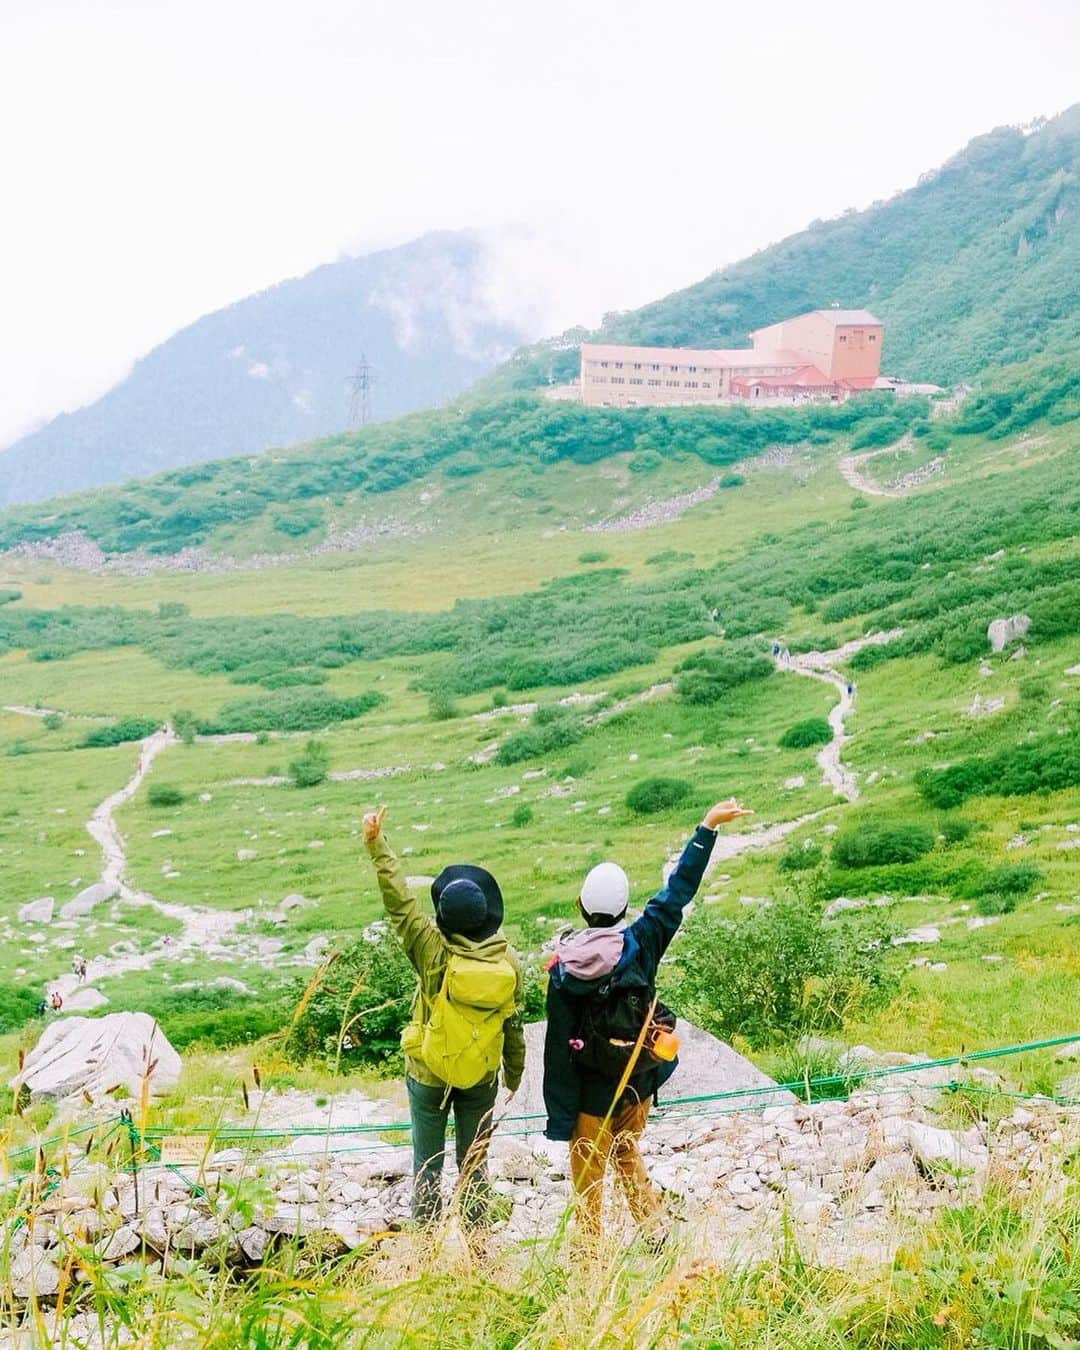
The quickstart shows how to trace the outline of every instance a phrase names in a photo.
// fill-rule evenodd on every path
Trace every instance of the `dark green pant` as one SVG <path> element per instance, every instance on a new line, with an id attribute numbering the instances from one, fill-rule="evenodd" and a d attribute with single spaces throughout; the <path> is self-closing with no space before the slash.
<path id="1" fill-rule="evenodd" d="M 441 1181 L 444 1161 L 446 1129 L 451 1108 L 454 1113 L 456 1158 L 459 1170 L 462 1217 L 467 1225 L 474 1226 L 484 1221 L 488 1205 L 487 1156 L 498 1084 L 497 1079 L 464 1090 L 422 1084 L 406 1076 L 412 1130 L 414 1185 L 412 1205 L 413 1219 L 426 1224 L 438 1218 L 442 1208 Z"/>

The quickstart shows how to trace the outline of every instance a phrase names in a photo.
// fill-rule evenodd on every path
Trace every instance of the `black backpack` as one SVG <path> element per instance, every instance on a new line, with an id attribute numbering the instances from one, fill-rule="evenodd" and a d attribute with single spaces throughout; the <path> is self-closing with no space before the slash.
<path id="1" fill-rule="evenodd" d="M 655 990 L 646 984 L 617 982 L 609 977 L 582 999 L 576 1035 L 571 1042 L 571 1060 L 578 1068 L 618 1082 L 625 1072 L 655 996 Z M 651 1071 L 662 1061 L 651 1052 L 651 1034 L 647 1034 L 629 1082 Z M 672 1031 L 676 1024 L 676 1016 L 664 1005 L 657 1000 L 651 1019 L 652 1028 Z"/>

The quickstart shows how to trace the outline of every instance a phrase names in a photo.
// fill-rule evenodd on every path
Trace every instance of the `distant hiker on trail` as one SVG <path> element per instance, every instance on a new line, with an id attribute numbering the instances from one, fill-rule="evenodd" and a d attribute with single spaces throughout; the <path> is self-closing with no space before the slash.
<path id="1" fill-rule="evenodd" d="M 86 958 L 80 955 L 75 955 L 72 960 L 72 968 L 73 972 L 80 981 L 84 980 L 86 977 L 88 965 Z"/>
<path id="2" fill-rule="evenodd" d="M 49 1007 L 49 1003 L 47 997 L 42 997 L 36 1007 L 36 1012 L 38 1016 L 45 1016 L 46 1013 Z"/>
<path id="3" fill-rule="evenodd" d="M 778 642 L 774 642 L 772 646 L 772 654 L 775 659 L 780 653 L 780 645 Z"/>
<path id="4" fill-rule="evenodd" d="M 463 1219 L 467 1228 L 475 1228 L 488 1218 L 493 1196 L 487 1182 L 487 1155 L 501 1067 L 511 1097 L 524 1071 L 525 1045 L 520 1013 L 524 996 L 519 960 L 502 933 L 503 898 L 495 878 L 483 868 L 466 864 L 446 866 L 431 885 L 434 917 L 424 914 L 407 888 L 400 864 L 381 831 L 386 806 L 364 816 L 362 837 L 376 870 L 382 899 L 391 924 L 419 978 L 410 1021 L 402 1035 L 413 1142 L 414 1184 L 412 1211 L 414 1220 L 427 1225 L 439 1217 L 442 1207 L 441 1184 L 448 1117 L 453 1109 Z"/>
<path id="5" fill-rule="evenodd" d="M 847 695 L 849 698 L 853 696 L 854 691 L 854 687 L 852 683 L 848 681 L 846 688 Z"/>
<path id="6" fill-rule="evenodd" d="M 752 813 L 731 798 L 711 807 L 683 851 L 664 888 L 651 899 L 638 919 L 626 925 L 630 882 L 620 866 L 604 861 L 587 873 L 577 905 L 589 927 L 560 937 L 550 966 L 543 1082 L 548 1139 L 569 1141 L 571 1174 L 578 1201 L 578 1222 L 582 1237 L 595 1240 L 600 1234 L 603 1179 L 609 1157 L 624 1188 L 633 1217 L 640 1225 L 657 1217 L 660 1199 L 649 1180 L 637 1146 L 655 1094 L 676 1068 L 675 1017 L 656 1000 L 655 983 L 658 965 L 681 923 L 685 907 L 696 894 L 712 852 L 718 825 Z"/>
<path id="7" fill-rule="evenodd" d="M 51 1010 L 55 1012 L 61 1011 L 63 1006 L 63 1000 L 61 995 L 58 991 L 54 991 L 51 996 L 49 1001 Z"/>

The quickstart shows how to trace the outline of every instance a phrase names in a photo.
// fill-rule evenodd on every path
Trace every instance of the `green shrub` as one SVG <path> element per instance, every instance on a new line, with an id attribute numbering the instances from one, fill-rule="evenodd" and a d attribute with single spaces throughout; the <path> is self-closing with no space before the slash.
<path id="1" fill-rule="evenodd" d="M 964 841 L 969 838 L 976 828 L 974 823 L 966 818 L 954 815 L 950 815 L 942 818 L 939 823 L 939 832 L 948 847 Z"/>
<path id="2" fill-rule="evenodd" d="M 171 717 L 171 725 L 182 742 L 187 745 L 193 744 L 198 730 L 198 720 L 195 714 L 189 710 L 179 710 Z"/>
<path id="3" fill-rule="evenodd" d="M 665 549 L 644 559 L 647 566 L 666 567 L 677 564 L 693 562 L 695 555 L 691 552 L 680 551 L 671 549 Z"/>
<path id="4" fill-rule="evenodd" d="M 1080 734 L 1074 731 L 1069 735 L 1023 743 L 991 755 L 969 758 L 942 769 L 927 768 L 917 772 L 916 780 L 920 793 L 929 804 L 940 809 L 954 809 L 973 796 L 1020 796 L 1059 790 L 1080 785 Z"/>
<path id="5" fill-rule="evenodd" d="M 822 862 L 823 856 L 821 845 L 815 840 L 808 839 L 799 844 L 793 844 L 789 846 L 779 860 L 778 869 L 782 872 L 794 872 L 813 869 Z"/>
<path id="6" fill-rule="evenodd" d="M 306 788 L 316 786 L 325 781 L 329 770 L 330 756 L 328 746 L 323 742 L 313 739 L 307 742 L 302 753 L 289 763 L 288 769 L 290 777 L 297 788 Z"/>
<path id="7" fill-rule="evenodd" d="M 1033 890 L 1043 878 L 1040 868 L 1034 862 L 1017 862 L 1000 865 L 988 872 L 983 881 L 983 886 L 986 891 L 1012 896 L 1018 896 L 1026 894 Z"/>
<path id="8" fill-rule="evenodd" d="M 832 730 L 827 719 L 822 717 L 815 717 L 792 725 L 780 736 L 779 745 L 784 748 L 803 748 L 830 742 L 832 738 Z"/>
<path id="9" fill-rule="evenodd" d="M 835 836 L 832 846 L 832 859 L 837 866 L 852 869 L 914 862 L 934 847 L 934 835 L 925 826 L 913 824 L 864 823 L 847 825 Z"/>
<path id="10" fill-rule="evenodd" d="M 58 712 L 48 712 L 42 719 L 42 725 L 44 729 L 50 732 L 58 731 L 63 727 L 64 719 L 62 715 Z"/>
<path id="11" fill-rule="evenodd" d="M 722 489 L 731 489 L 739 487 L 745 484 L 745 477 L 741 474 L 733 472 L 729 472 L 722 475 L 718 481 L 718 486 Z"/>
<path id="12" fill-rule="evenodd" d="M 743 684 L 769 677 L 775 671 L 772 662 L 755 647 L 725 642 L 720 648 L 712 648 L 689 657 L 679 666 L 675 681 L 676 694 L 681 701 L 695 705 L 706 705 L 720 702 L 729 691 Z"/>
<path id="13" fill-rule="evenodd" d="M 587 551 L 579 554 L 578 561 L 581 564 L 599 564 L 608 561 L 610 555 L 602 551 Z"/>
<path id="14" fill-rule="evenodd" d="M 127 717 L 105 726 L 99 726 L 89 730 L 83 740 L 82 745 L 86 748 L 101 748 L 144 739 L 159 729 L 160 723 L 154 719 L 142 717 Z"/>
<path id="15" fill-rule="evenodd" d="M 850 509 L 854 511 L 863 510 L 869 508 L 869 503 L 865 497 L 861 496 L 855 496 L 849 503 Z"/>
<path id="16" fill-rule="evenodd" d="M 199 720 L 198 729 L 202 734 L 224 734 L 238 732 L 319 730 L 335 723 L 356 719 L 384 702 L 384 695 L 374 691 L 351 697 L 340 697 L 320 689 L 307 686 L 301 688 L 280 690 L 262 697 L 234 701 L 224 704 L 215 717 Z"/>
<path id="17" fill-rule="evenodd" d="M 428 702 L 429 714 L 432 719 L 438 721 L 455 719 L 459 716 L 459 708 L 452 695 L 446 690 L 441 688 L 430 692 Z"/>
<path id="18" fill-rule="evenodd" d="M 151 807 L 160 807 L 165 808 L 178 806 L 184 803 L 185 796 L 181 789 L 175 785 L 162 783 L 152 783 L 148 791 L 148 801 Z"/>
<path id="19" fill-rule="evenodd" d="M 532 823 L 534 818 L 533 808 L 527 803 L 521 802 L 516 804 L 511 816 L 510 823 L 513 828 L 522 828 Z"/>
<path id="20" fill-rule="evenodd" d="M 739 1035 L 756 1048 L 805 1032 L 840 1027 L 848 1015 L 886 1001 L 897 985 L 887 961 L 888 946 L 880 914 L 864 925 L 827 923 L 816 906 L 786 897 L 730 920 L 700 909 L 686 922 L 682 939 L 673 950 L 676 970 L 664 983 L 670 990 L 670 1000 L 688 1019 L 726 1040 Z"/>
<path id="21" fill-rule="evenodd" d="M 654 777 L 640 781 L 632 787 L 626 795 L 626 805 L 637 814 L 652 814 L 669 809 L 686 800 L 692 793 L 692 785 L 684 780 L 662 777 Z"/>
<path id="22" fill-rule="evenodd" d="M 24 982 L 17 985 L 0 985 L 0 1035 L 17 1030 L 34 1017 L 42 994 L 36 984 Z"/>
<path id="23" fill-rule="evenodd" d="M 339 1060 L 343 1067 L 363 1065 L 384 1072 L 397 1073 L 401 1069 L 400 1034 L 408 1020 L 416 982 L 415 973 L 398 941 L 379 924 L 370 935 L 346 947 L 331 964 L 304 1007 L 286 1043 L 286 1052 L 294 1059 L 322 1058 L 336 1065 L 340 1040 L 345 1039 Z M 307 991 L 309 977 L 294 985 L 294 1001 L 299 1003 Z"/>
<path id="24" fill-rule="evenodd" d="M 22 598 L 22 592 L 16 589 L 11 589 L 5 588 L 0 590 L 0 605 L 16 602 Z"/>
<path id="25" fill-rule="evenodd" d="M 510 735 L 500 745 L 496 754 L 496 764 L 509 765 L 548 754 L 577 742 L 583 737 L 587 729 L 583 716 L 579 711 L 557 705 L 541 705 L 536 710 L 527 729 Z"/>
<path id="26" fill-rule="evenodd" d="M 186 603 L 174 601 L 160 602 L 157 609 L 158 618 L 164 620 L 174 620 L 187 618 L 190 613 L 190 607 Z"/>
<path id="27" fill-rule="evenodd" d="M 991 916 L 997 916 L 1011 913 L 1017 906 L 1019 898 L 1016 894 L 991 891 L 980 894 L 975 901 L 977 911 L 980 915 Z"/>
<path id="28" fill-rule="evenodd" d="M 169 1041 L 179 1050 L 197 1044 L 220 1048 L 248 1044 L 279 1031 L 289 1020 L 293 1008 L 279 988 L 259 992 L 258 997 L 227 987 L 212 985 L 167 991 L 150 1000 L 144 1007 L 160 1024 Z"/>

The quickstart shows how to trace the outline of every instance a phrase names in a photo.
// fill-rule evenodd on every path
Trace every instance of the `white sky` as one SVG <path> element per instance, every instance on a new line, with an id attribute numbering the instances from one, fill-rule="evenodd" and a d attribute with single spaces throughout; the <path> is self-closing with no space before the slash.
<path id="1" fill-rule="evenodd" d="M 1073 0 L 818 0 L 774 0 L 768 5 L 710 0 L 108 0 L 0 0 L 0 445 L 52 413 L 95 397 L 150 346 L 209 310 L 341 254 L 397 243 L 433 227 L 534 225 L 551 246 L 517 251 L 513 266 L 543 273 L 546 331 L 652 299 L 821 217 L 889 195 L 992 126 L 1055 114 L 1080 97 L 1080 6 Z"/>

